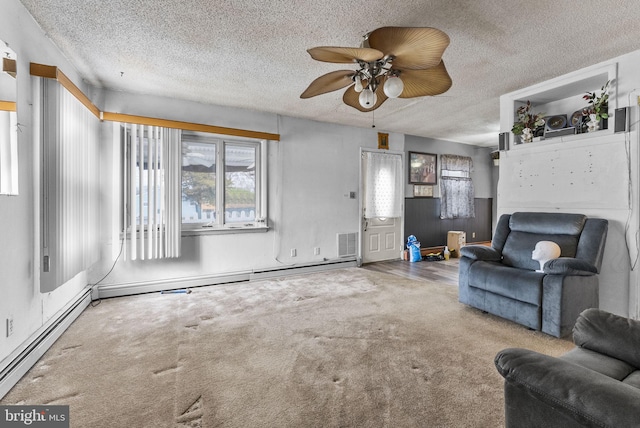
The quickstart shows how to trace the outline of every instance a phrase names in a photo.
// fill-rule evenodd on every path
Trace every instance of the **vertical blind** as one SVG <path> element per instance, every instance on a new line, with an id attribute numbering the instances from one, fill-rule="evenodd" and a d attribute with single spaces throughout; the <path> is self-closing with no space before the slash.
<path id="1" fill-rule="evenodd" d="M 139 260 L 180 257 L 181 211 L 182 196 L 181 191 L 181 153 L 180 130 L 133 124 L 122 124 L 121 132 L 124 173 L 123 203 L 124 247 L 123 252 L 126 260 Z"/>
<path id="2" fill-rule="evenodd" d="M 365 152 L 366 171 L 365 204 L 366 209 L 365 218 L 394 218 L 401 217 L 402 213 L 403 183 L 402 164 L 402 160 L 400 155 L 375 152 Z"/>
<path id="3" fill-rule="evenodd" d="M 17 121 L 17 115 L 15 111 L 9 111 L 0 109 L 0 194 L 14 195 L 18 195 L 18 176 L 17 133 L 18 124 Z"/>
<path id="4" fill-rule="evenodd" d="M 42 191 L 42 230 L 42 253 L 41 292 L 51 291 L 66 282 L 99 260 L 99 196 L 99 119 L 92 114 L 71 94 L 55 80 L 42 79 L 41 91 L 42 135 L 41 157 L 42 167 L 41 183 Z"/>

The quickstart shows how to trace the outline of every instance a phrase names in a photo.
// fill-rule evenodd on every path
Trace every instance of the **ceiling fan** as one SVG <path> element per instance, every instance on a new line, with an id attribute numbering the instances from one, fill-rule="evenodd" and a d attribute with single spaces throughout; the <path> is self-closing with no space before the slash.
<path id="1" fill-rule="evenodd" d="M 333 63 L 358 63 L 358 70 L 338 70 L 321 76 L 314 80 L 300 96 L 304 99 L 348 87 L 343 96 L 344 103 L 363 112 L 373 111 L 379 107 L 389 98 L 408 98 L 439 95 L 447 91 L 453 84 L 442 60 L 442 55 L 449 43 L 449 37 L 438 29 L 426 27 L 381 27 L 366 35 L 361 48 L 321 46 L 308 49 L 309 53 L 314 60 Z"/>

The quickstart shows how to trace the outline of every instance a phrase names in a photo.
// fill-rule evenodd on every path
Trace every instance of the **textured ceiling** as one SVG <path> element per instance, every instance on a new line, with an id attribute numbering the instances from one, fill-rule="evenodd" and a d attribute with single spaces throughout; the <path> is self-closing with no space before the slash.
<path id="1" fill-rule="evenodd" d="M 21 0 L 37 22 L 88 82 L 96 86 L 138 93 L 160 95 L 212 104 L 225 105 L 354 126 L 371 127 L 373 113 L 362 113 L 342 103 L 342 90 L 307 99 L 298 98 L 310 82 L 321 74 L 345 68 L 345 64 L 330 64 L 313 61 L 305 50 L 315 46 L 359 46 L 363 35 L 382 26 L 436 27 L 448 34 L 452 42 L 442 57 L 453 80 L 453 87 L 442 96 L 407 99 L 390 99 L 374 112 L 377 130 L 410 134 L 484 146 L 497 146 L 500 95 L 636 50 L 640 48 L 640 8 L 636 0 L 561 1 L 553 0 L 368 0 L 234 0 L 220 1 L 198 0 Z"/>

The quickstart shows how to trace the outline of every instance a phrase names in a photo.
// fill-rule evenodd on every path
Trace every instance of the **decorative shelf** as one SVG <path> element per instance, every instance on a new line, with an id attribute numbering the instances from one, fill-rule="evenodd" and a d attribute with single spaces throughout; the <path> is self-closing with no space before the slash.
<path id="1" fill-rule="evenodd" d="M 501 133 L 509 133 L 509 144 L 505 149 L 515 149 L 521 146 L 528 146 L 534 144 L 551 144 L 592 138 L 592 133 L 600 136 L 613 133 L 612 129 L 606 129 L 590 133 L 573 134 L 554 137 L 538 142 L 514 144 L 521 138 L 510 132 L 516 117 L 515 111 L 530 100 L 533 113 L 543 113 L 547 116 L 566 115 L 568 122 L 572 114 L 587 107 L 588 103 L 582 98 L 587 92 L 598 91 L 607 81 L 611 81 L 609 88 L 609 113 L 613 113 L 617 107 L 617 62 L 611 62 L 597 65 L 544 82 L 501 96 L 500 101 Z M 613 122 L 609 120 L 609 125 Z"/>

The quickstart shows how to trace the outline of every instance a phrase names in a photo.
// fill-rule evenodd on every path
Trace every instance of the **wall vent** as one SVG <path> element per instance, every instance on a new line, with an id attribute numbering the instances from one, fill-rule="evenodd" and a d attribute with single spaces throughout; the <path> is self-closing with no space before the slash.
<path id="1" fill-rule="evenodd" d="M 352 233 L 337 234 L 338 257 L 356 256 L 357 250 L 357 233 Z"/>

